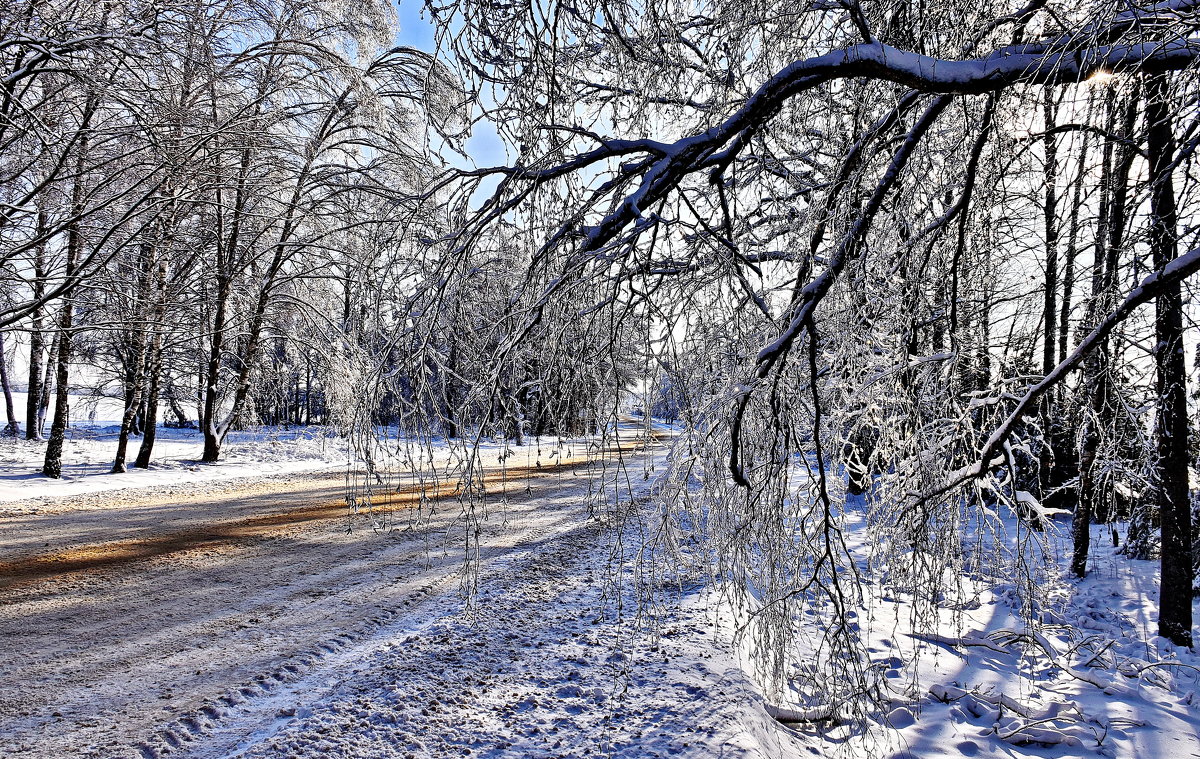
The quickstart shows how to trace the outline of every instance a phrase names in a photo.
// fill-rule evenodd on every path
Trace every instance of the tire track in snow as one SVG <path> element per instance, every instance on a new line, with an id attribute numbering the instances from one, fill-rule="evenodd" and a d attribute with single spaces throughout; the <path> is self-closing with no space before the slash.
<path id="1" fill-rule="evenodd" d="M 461 515 L 453 508 L 436 511 L 422 530 L 388 537 L 361 530 L 349 537 L 326 520 L 299 523 L 240 545 L 193 550 L 89 570 L 71 572 L 0 593 L 0 637 L 24 642 L 0 668 L 0 754 L 35 757 L 167 755 L 197 744 L 263 710 L 272 698 L 355 657 L 434 598 L 454 599 L 446 592 L 460 575 L 461 559 L 445 541 Z M 588 516 L 582 502 L 590 477 L 564 481 L 568 470 L 583 469 L 578 461 L 531 471 L 510 467 L 506 482 L 526 473 L 531 492 L 508 487 L 510 520 L 485 522 L 484 564 L 535 548 L 547 535 L 568 529 Z"/>
<path id="2" fill-rule="evenodd" d="M 311 702 L 335 687 L 329 681 L 330 673 L 344 673 L 357 660 L 381 650 L 397 635 L 413 632 L 438 620 L 439 613 L 429 614 L 423 622 L 413 623 L 414 614 L 440 601 L 446 606 L 459 608 L 458 597 L 445 598 L 453 581 L 461 575 L 461 568 L 457 567 L 431 578 L 399 601 L 403 609 L 385 610 L 359 629 L 327 640 L 268 673 L 263 673 L 161 729 L 155 737 L 136 746 L 142 759 L 159 759 L 180 750 L 188 757 L 195 743 L 196 756 L 218 756 L 239 753 L 239 747 L 262 737 L 264 724 L 270 725 L 277 716 L 293 716 L 304 708 L 295 705 Z M 489 547 L 481 551 L 480 562 L 489 563 L 500 557 L 510 559 L 531 553 L 538 542 L 555 532 L 550 526 L 527 530 L 511 547 Z M 492 575 L 502 572 L 502 568 L 492 567 L 487 574 Z"/>
<path id="3" fill-rule="evenodd" d="M 638 592 L 646 586 L 634 578 L 616 546 L 619 530 L 593 521 L 553 535 L 534 550 L 493 563 L 475 608 L 438 607 L 439 614 L 408 630 L 398 628 L 392 638 L 343 669 L 335 684 L 307 697 L 305 705 L 264 723 L 239 746 L 202 746 L 187 759 L 440 759 L 468 756 L 529 758 L 715 756 L 735 758 L 764 756 L 757 748 L 779 737 L 736 662 L 714 639 L 711 617 L 663 598 L 650 627 L 639 617 Z M 631 519 L 625 538 L 635 546 L 638 525 Z"/>

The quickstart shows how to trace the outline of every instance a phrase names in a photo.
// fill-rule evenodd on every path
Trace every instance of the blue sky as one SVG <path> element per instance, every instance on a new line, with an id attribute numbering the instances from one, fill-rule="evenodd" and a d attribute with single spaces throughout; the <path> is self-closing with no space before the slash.
<path id="1" fill-rule="evenodd" d="M 398 43 L 404 45 L 428 51 L 432 50 L 434 45 L 433 30 L 431 24 L 420 16 L 423 3 L 418 0 L 400 0 L 396 3 L 400 25 L 400 29 L 397 39 Z"/>
<path id="2" fill-rule="evenodd" d="M 396 38 L 398 44 L 412 47 L 429 52 L 433 52 L 435 45 L 433 26 L 426 17 L 422 17 L 423 2 L 419 0 L 399 0 L 396 4 L 400 28 Z M 475 130 L 467 143 L 468 152 L 477 166 L 495 166 L 509 163 L 509 158 L 498 135 L 484 123 L 476 124 Z M 462 160 L 448 155 L 446 160 L 459 165 Z"/>

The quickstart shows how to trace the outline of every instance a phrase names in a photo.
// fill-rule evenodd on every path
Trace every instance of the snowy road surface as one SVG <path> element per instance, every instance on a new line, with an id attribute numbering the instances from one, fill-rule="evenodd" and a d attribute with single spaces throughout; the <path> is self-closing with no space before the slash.
<path id="1" fill-rule="evenodd" d="M 468 528 L 449 479 L 436 490 L 403 489 L 374 512 L 347 513 L 343 476 L 329 473 L 290 474 L 72 495 L 51 494 L 0 504 L 0 759 L 356 757 L 363 759 L 471 757 L 722 757 L 877 756 L 892 759 L 976 757 L 1154 756 L 1200 759 L 1200 657 L 1154 640 L 1155 565 L 1119 557 L 1096 535 L 1092 571 L 1083 583 L 1052 573 L 1041 593 L 1047 616 L 1042 649 L 1021 645 L 1022 611 L 1011 582 L 979 588 L 964 580 L 963 598 L 948 597 L 935 622 L 913 631 L 911 603 L 879 584 L 870 585 L 862 635 L 873 664 L 896 686 L 869 734 L 849 731 L 847 725 L 781 725 L 771 720 L 751 679 L 744 641 L 735 653 L 729 641 L 731 619 L 688 568 L 634 560 L 639 548 L 656 533 L 633 512 L 618 530 L 594 493 L 619 485 L 635 496 L 661 461 L 661 448 L 588 463 L 579 445 L 574 456 L 509 456 L 523 466 L 488 474 L 488 519 L 479 522 L 478 561 L 464 565 Z M 866 556 L 870 534 L 856 511 L 845 522 L 855 556 Z M 1045 535 L 1055 555 L 1064 556 L 1065 532 Z M 463 583 L 474 584 L 473 603 L 463 602 Z"/>
<path id="2" fill-rule="evenodd" d="M 463 532 L 459 501 L 446 498 L 421 525 L 403 496 L 390 516 L 346 516 L 341 477 L 323 474 L 173 488 L 170 493 L 129 491 L 0 508 L 0 755 L 22 757 L 432 756 L 754 755 L 777 738 L 728 648 L 713 645 L 720 637 L 683 593 L 659 615 L 655 634 L 639 634 L 625 585 L 610 568 L 617 535 L 589 516 L 586 494 L 603 477 L 598 468 L 569 464 L 515 475 L 505 486 L 508 506 L 481 525 L 477 604 L 463 606 Z"/>

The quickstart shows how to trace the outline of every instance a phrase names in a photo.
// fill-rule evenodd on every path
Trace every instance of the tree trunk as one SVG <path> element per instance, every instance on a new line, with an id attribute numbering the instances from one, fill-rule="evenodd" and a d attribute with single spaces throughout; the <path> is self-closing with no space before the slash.
<path id="1" fill-rule="evenodd" d="M 53 478 L 62 478 L 62 451 L 69 415 L 69 366 L 72 348 L 73 308 L 73 297 L 69 291 L 64 293 L 58 328 L 58 350 L 56 360 L 56 400 L 53 420 L 44 460 L 43 475 Z M 68 226 L 64 276 L 69 281 L 75 274 L 75 269 L 83 244 L 83 239 L 78 219 L 82 206 L 85 157 L 88 152 L 88 138 L 86 132 L 80 141 L 72 192 L 70 211 L 74 219 Z M 94 108 L 94 104 L 89 103 L 89 108 Z"/>
<path id="2" fill-rule="evenodd" d="M 140 327 L 135 329 L 135 335 L 130 345 L 128 361 L 132 364 L 126 368 L 124 402 L 125 404 L 118 436 L 117 447 L 111 473 L 122 473 L 126 471 L 126 461 L 129 437 L 136 427 L 136 419 L 141 403 L 145 369 L 145 358 L 144 335 Z"/>
<path id="3" fill-rule="evenodd" d="M 1063 293 L 1060 305 L 1058 343 L 1058 361 L 1061 362 L 1067 359 L 1070 331 L 1070 321 L 1072 301 L 1076 275 L 1075 267 L 1078 251 L 1080 211 L 1082 204 L 1082 190 L 1084 183 L 1084 174 L 1088 153 L 1088 136 L 1085 132 L 1082 138 L 1082 144 L 1078 160 L 1080 167 L 1074 184 L 1071 205 L 1067 247 L 1064 253 L 1064 268 L 1062 278 Z"/>
<path id="4" fill-rule="evenodd" d="M 229 430 L 240 424 L 246 401 L 251 386 L 250 377 L 259 348 L 267 310 L 271 294 L 270 283 L 272 279 L 268 277 L 268 282 L 264 284 L 248 325 L 246 341 L 239 355 L 240 364 L 230 410 L 224 419 L 217 422 L 214 414 L 205 430 L 205 443 L 202 461 L 211 463 L 218 460 L 221 446 Z"/>
<path id="5" fill-rule="evenodd" d="M 201 461 L 214 463 L 219 457 L 221 440 L 219 439 L 217 415 L 219 411 L 218 400 L 221 361 L 224 349 L 225 316 L 230 290 L 229 278 L 220 273 L 218 280 L 213 332 L 210 345 L 209 357 L 205 377 L 203 414 L 200 423 L 204 439 L 204 447 Z"/>
<path id="6" fill-rule="evenodd" d="M 69 414 L 69 364 L 71 355 L 72 339 L 70 332 L 73 325 L 73 312 L 70 297 L 64 303 L 59 322 L 58 352 L 55 358 L 56 365 L 55 407 L 44 461 L 43 474 L 48 477 L 59 479 L 62 474 L 62 451 Z"/>
<path id="7" fill-rule="evenodd" d="M 217 417 L 219 412 L 219 387 L 221 363 L 223 358 L 227 324 L 227 313 L 232 286 L 235 260 L 241 241 L 241 229 L 245 208 L 251 153 L 249 148 L 242 150 L 228 239 L 223 239 L 218 234 L 216 275 L 217 289 L 208 362 L 204 377 L 202 414 L 199 421 L 204 439 L 202 461 L 211 463 L 218 460 L 223 437 Z"/>
<path id="8" fill-rule="evenodd" d="M 143 435 L 137 456 L 134 463 L 135 467 L 144 469 L 149 467 L 156 438 L 162 362 L 161 335 L 156 331 L 152 338 L 152 344 L 147 355 L 147 376 L 148 386 Z"/>
<path id="9" fill-rule="evenodd" d="M 1044 139 L 1045 152 L 1043 213 L 1045 258 L 1043 320 L 1043 342 L 1042 375 L 1048 375 L 1056 365 L 1056 347 L 1058 268 L 1057 175 L 1058 169 L 1056 137 L 1051 133 L 1055 119 L 1052 87 L 1046 86 L 1044 90 L 1043 112 L 1046 135 Z M 1055 392 L 1046 394 L 1042 402 L 1041 420 L 1043 437 L 1039 455 L 1039 475 L 1040 495 L 1044 502 L 1050 491 L 1057 485 L 1052 444 L 1055 434 Z"/>
<path id="10" fill-rule="evenodd" d="M 304 180 L 314 163 L 310 157 L 297 179 L 270 262 L 262 276 L 256 302 L 250 316 L 244 345 L 239 352 L 239 367 L 230 409 L 225 418 L 217 423 L 215 403 L 206 403 L 205 445 L 202 460 L 206 462 L 214 462 L 218 459 L 222 443 L 229 430 L 240 421 L 250 389 L 251 378 L 266 322 L 266 315 L 284 265 L 289 259 L 290 242 L 297 225 L 295 217 L 303 190 Z M 231 241 L 226 251 L 227 264 L 232 261 L 227 257 L 234 255 L 241 221 L 251 153 L 248 148 L 243 154 Z M 210 359 L 208 391 L 210 398 L 215 398 L 220 355 L 216 349 L 223 322 L 225 306 L 220 304 L 214 335 L 214 350 Z M 233 269 L 224 269 L 224 282 L 227 294 Z"/>
<path id="11" fill-rule="evenodd" d="M 146 370 L 148 386 L 143 427 L 142 440 L 134 465 L 139 468 L 148 468 L 151 459 L 156 437 L 163 357 L 163 323 L 166 312 L 167 297 L 167 272 L 166 255 L 161 255 L 156 263 L 152 287 L 155 294 L 154 304 L 150 316 L 150 343 L 146 355 Z M 164 244 L 164 250 L 169 251 L 171 246 Z"/>
<path id="12" fill-rule="evenodd" d="M 31 313 L 30 338 L 30 351 L 26 408 L 26 428 L 25 437 L 29 440 L 39 440 L 42 436 L 41 431 L 42 423 L 41 402 L 45 392 L 42 362 L 45 345 L 42 316 L 44 309 L 40 306 Z M 34 277 L 32 285 L 32 296 L 35 301 L 40 301 L 45 293 L 45 243 L 36 247 L 34 254 Z M 38 235 L 43 235 L 46 224 L 46 211 L 38 210 Z"/>
<path id="13" fill-rule="evenodd" d="M 169 408 L 172 414 L 175 418 L 176 425 L 180 428 L 186 428 L 191 426 L 188 417 L 179 402 L 176 388 L 170 376 L 168 375 L 164 394 Z"/>
<path id="14" fill-rule="evenodd" d="M 1191 647 L 1193 567 L 1192 563 L 1191 514 L 1189 494 L 1188 426 L 1181 284 L 1177 282 L 1163 289 L 1156 299 L 1156 337 L 1155 358 L 1158 390 L 1156 442 L 1155 498 L 1161 520 L 1161 566 L 1159 616 L 1159 634 L 1180 646 Z M 1150 244 L 1154 266 L 1160 269 L 1176 258 L 1178 218 L 1171 166 L 1175 153 L 1175 142 L 1170 119 L 1168 77 L 1160 74 L 1148 77 L 1146 104 L 1148 161 L 1150 165 L 1151 211 Z"/>
<path id="15" fill-rule="evenodd" d="M 1096 473 L 1101 431 L 1113 427 L 1110 344 L 1106 338 L 1085 364 L 1084 387 L 1088 389 L 1088 409 L 1080 446 L 1079 498 L 1073 520 L 1073 545 L 1072 573 L 1084 578 L 1090 547 L 1090 527 L 1093 521 L 1107 522 L 1110 487 L 1097 481 Z M 1123 244 L 1127 213 L 1128 180 L 1135 152 L 1129 145 L 1122 145 L 1114 163 L 1113 142 L 1107 141 L 1103 151 L 1101 186 L 1102 193 L 1097 230 L 1089 321 L 1094 323 L 1114 306 L 1119 256 Z M 1132 93 L 1125 104 L 1120 135 L 1132 139 L 1136 122 L 1138 97 Z M 1118 105 L 1115 95 L 1110 92 L 1108 106 L 1110 131 L 1115 125 Z"/>
<path id="16" fill-rule="evenodd" d="M 4 348 L 3 333 L 0 331 L 0 386 L 2 386 L 5 402 L 7 418 L 7 424 L 5 428 L 5 435 L 16 437 L 20 434 L 20 426 L 16 416 L 8 374 L 6 353 Z"/>
<path id="17" fill-rule="evenodd" d="M 455 400 L 456 393 L 454 391 L 456 379 L 455 375 L 458 369 L 457 362 L 457 343 L 452 341 L 449 347 L 446 370 L 442 374 L 442 384 L 441 388 L 445 406 L 442 416 L 444 431 L 447 438 L 456 438 L 459 432 L 456 415 L 458 411 Z"/>
<path id="18" fill-rule="evenodd" d="M 111 473 L 122 473 L 126 471 L 126 461 L 129 437 L 135 431 L 142 404 L 148 359 L 146 354 L 148 326 L 146 316 L 149 299 L 150 273 L 158 268 L 155 262 L 155 245 L 144 242 L 140 247 L 140 270 L 136 281 L 133 307 L 132 311 L 138 323 L 134 324 L 128 343 L 125 377 L 125 405 L 118 437 L 117 448 Z"/>
<path id="19" fill-rule="evenodd" d="M 309 426 L 312 422 L 312 386 L 313 374 L 311 358 L 306 349 L 305 354 L 306 371 L 305 376 L 304 403 L 304 418 L 303 423 Z M 299 417 L 299 409 L 297 413 Z"/>
<path id="20" fill-rule="evenodd" d="M 49 409 L 50 396 L 54 389 L 52 372 L 55 366 L 55 361 L 59 348 L 59 341 L 57 332 L 55 332 L 43 369 L 43 373 L 40 383 L 40 395 L 37 412 L 37 425 L 39 440 L 44 433 L 46 419 Z"/>

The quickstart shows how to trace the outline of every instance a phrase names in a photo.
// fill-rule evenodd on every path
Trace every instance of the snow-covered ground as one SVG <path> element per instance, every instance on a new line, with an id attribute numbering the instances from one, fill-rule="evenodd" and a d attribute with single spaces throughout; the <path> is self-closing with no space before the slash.
<path id="1" fill-rule="evenodd" d="M 122 408 L 119 399 L 104 397 L 72 397 L 73 424 L 69 427 L 63 451 L 63 478 L 56 480 L 41 475 L 46 442 L 0 436 L 0 503 L 42 498 L 52 503 L 66 497 L 133 488 L 146 489 L 200 482 L 328 470 L 347 465 L 346 443 L 323 427 L 260 427 L 230 433 L 218 464 L 204 464 L 199 461 L 204 445 L 199 430 L 158 427 L 151 467 L 142 471 L 131 466 L 142 438 L 131 437 L 128 452 L 129 471 L 111 475 Z M 19 415 L 24 407 L 25 395 L 13 393 Z"/>
<path id="2" fill-rule="evenodd" d="M 77 498 L 67 508 L 27 508 L 16 502 L 0 518 L 7 564 L 0 563 L 0 716 L 0 755 L 25 757 L 450 756 L 760 755 L 761 748 L 785 737 L 761 708 L 715 620 L 696 605 L 703 588 L 666 589 L 653 619 L 639 614 L 639 590 L 623 558 L 637 541 L 636 521 L 618 531 L 588 507 L 601 484 L 641 491 L 656 453 L 627 452 L 623 467 L 609 457 L 589 460 L 587 445 L 543 450 L 540 468 L 536 442 L 529 451 L 512 451 L 518 465 L 528 452 L 535 466 L 489 483 L 491 517 L 476 536 L 477 573 L 463 573 L 463 511 L 455 498 L 398 511 L 349 514 L 335 500 L 343 483 L 331 474 L 178 487 L 165 497 L 153 488 Z M 463 603 L 463 582 L 478 586 L 473 602 Z"/>
<path id="3" fill-rule="evenodd" d="M 230 431 L 221 450 L 220 462 L 209 464 L 200 461 L 204 442 L 199 430 L 158 427 L 152 462 L 147 470 L 132 466 L 142 439 L 131 435 L 127 457 L 128 472 L 111 474 L 122 410 L 119 399 L 104 397 L 72 397 L 73 418 L 64 443 L 62 479 L 42 476 L 46 441 L 0 436 L 0 504 L 39 501 L 38 508 L 57 508 L 79 501 L 63 499 L 127 489 L 162 493 L 174 486 L 321 472 L 342 472 L 361 465 L 347 440 L 326 426 L 260 426 Z M 395 428 L 380 431 L 380 448 L 375 452 L 382 470 L 400 473 L 400 479 L 417 470 L 444 472 L 458 466 L 462 452 L 442 438 L 418 442 L 399 439 Z M 485 439 L 479 443 L 482 460 L 488 465 L 505 463 L 513 467 L 536 467 L 586 455 L 589 439 L 530 439 L 525 446 Z M 622 425 L 622 434 L 629 438 L 641 434 L 643 422 Z M 25 393 L 13 393 L 18 412 L 24 408 Z M 654 428 L 663 432 L 671 426 L 655 422 Z"/>
<path id="4" fill-rule="evenodd" d="M 1089 576 L 1080 582 L 1066 572 L 1070 555 L 1069 522 L 1051 523 L 1046 534 L 1024 537 L 1045 542 L 1052 563 L 1035 588 L 1032 611 L 1017 591 L 1018 576 L 992 585 L 967 578 L 948 590 L 933 619 L 915 613 L 911 595 L 884 586 L 879 574 L 867 575 L 866 602 L 855 617 L 873 664 L 882 674 L 891 703 L 882 709 L 869 730 L 822 721 L 787 723 L 805 749 L 830 756 L 961 757 L 1200 757 L 1200 656 L 1156 636 L 1157 562 L 1131 560 L 1115 552 L 1104 527 L 1094 527 Z M 860 513 L 847 516 L 849 544 L 865 570 L 870 544 Z M 809 717 L 814 711 L 810 692 L 807 699 L 777 705 Z M 1010 549 L 1019 530 L 1010 515 L 1005 521 Z M 750 662 L 748 645 L 742 646 L 743 662 Z"/>
<path id="5" fill-rule="evenodd" d="M 857 621 L 892 701 L 868 731 L 826 721 L 777 721 L 809 706 L 759 689 L 747 639 L 734 635 L 740 621 L 713 587 L 684 567 L 638 564 L 643 541 L 654 532 L 653 511 L 629 511 L 619 525 L 593 498 L 602 485 L 643 494 L 664 454 L 627 451 L 623 468 L 579 441 L 487 451 L 488 464 L 513 466 L 509 476 L 489 475 L 489 516 L 477 533 L 455 497 L 426 503 L 411 486 L 367 513 L 345 510 L 344 453 L 333 440 L 265 430 L 245 440 L 241 478 L 167 485 L 156 476 L 188 469 L 186 452 L 121 492 L 62 498 L 41 490 L 36 476 L 0 516 L 0 755 L 25 757 L 433 757 L 793 757 L 817 755 L 903 757 L 1200 757 L 1200 656 L 1165 644 L 1153 634 L 1157 565 L 1118 557 L 1097 532 L 1091 575 L 1080 583 L 1053 569 L 1037 590 L 1042 627 L 1032 629 L 1013 585 L 986 588 L 967 579 L 925 626 L 914 625 L 911 598 L 873 579 Z M 263 455 L 325 471 L 246 477 Z M 871 546 L 858 513 L 847 521 L 852 551 L 864 561 Z M 1054 561 L 1066 562 L 1065 524 L 1046 534 Z M 100 434 L 81 439 L 80 452 L 110 447 Z M 80 470 L 77 481 L 105 480 L 111 475 Z M 466 603 L 464 583 L 478 592 Z"/>

